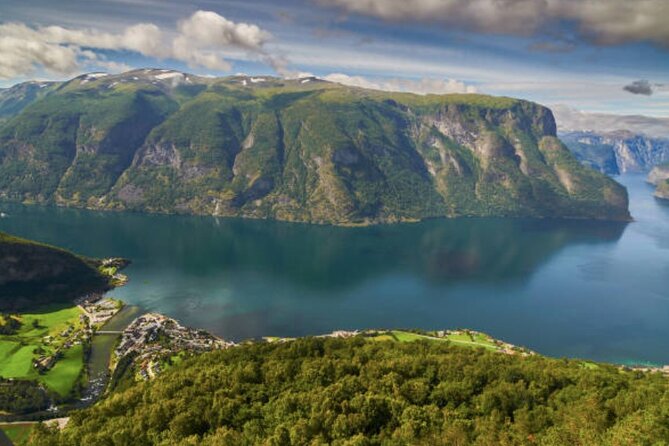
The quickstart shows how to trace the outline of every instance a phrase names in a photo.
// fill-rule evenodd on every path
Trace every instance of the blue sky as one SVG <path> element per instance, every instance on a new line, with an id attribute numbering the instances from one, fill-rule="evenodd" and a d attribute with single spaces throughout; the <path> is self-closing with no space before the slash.
<path id="1" fill-rule="evenodd" d="M 198 74 L 227 75 L 234 73 L 296 75 L 308 73 L 359 85 L 424 92 L 472 91 L 525 98 L 549 105 L 562 104 L 585 111 L 669 117 L 669 25 L 663 23 L 669 12 L 669 2 L 662 0 L 472 0 L 307 0 L 184 1 L 168 0 L 32 0 L 0 0 L 0 87 L 28 79 L 64 79 L 81 72 L 96 70 L 117 71 L 132 67 L 163 67 L 183 70 Z M 153 26 L 145 29 L 153 40 L 136 45 L 123 36 L 127 28 L 140 24 Z M 23 45 L 34 39 L 52 56 L 46 58 L 37 53 L 28 58 Z M 205 25 L 220 26 L 227 34 L 220 34 L 202 34 Z M 208 11 L 216 15 L 200 15 L 189 28 L 185 24 L 198 11 Z M 622 88 L 642 80 L 647 89 L 631 88 L 637 95 Z M 181 35 L 183 47 L 179 52 L 174 43 Z M 61 28 L 78 34 L 63 38 Z"/>

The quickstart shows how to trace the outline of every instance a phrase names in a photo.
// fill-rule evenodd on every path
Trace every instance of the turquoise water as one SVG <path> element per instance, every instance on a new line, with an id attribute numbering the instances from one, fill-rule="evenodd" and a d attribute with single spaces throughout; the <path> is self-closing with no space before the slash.
<path id="1" fill-rule="evenodd" d="M 233 340 L 269 335 L 288 336 L 325 333 L 335 329 L 383 327 L 415 327 L 427 329 L 469 327 L 546 354 L 620 362 L 669 363 L 669 207 L 652 197 L 652 190 L 639 175 L 619 178 L 628 188 L 635 222 L 627 224 L 597 222 L 484 219 L 432 220 L 423 223 L 362 228 L 341 228 L 246 220 L 99 212 L 36 206 L 0 205 L 8 217 L 0 219 L 0 230 L 62 246 L 90 256 L 125 256 L 134 262 L 127 270 L 129 285 L 111 292 L 113 296 L 151 311 L 164 313 L 192 326 L 201 327 Z"/>

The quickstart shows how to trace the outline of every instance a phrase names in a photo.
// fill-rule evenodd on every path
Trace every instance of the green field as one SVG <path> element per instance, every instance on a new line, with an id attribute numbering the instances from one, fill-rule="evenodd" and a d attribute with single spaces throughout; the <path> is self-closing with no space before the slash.
<path id="1" fill-rule="evenodd" d="M 4 432 L 14 444 L 16 446 L 24 445 L 27 441 L 31 432 L 35 425 L 34 423 L 22 423 L 20 424 L 0 424 L 0 430 L 4 431 Z"/>
<path id="2" fill-rule="evenodd" d="M 423 334 L 400 330 L 392 330 L 394 331 L 384 332 L 371 338 L 373 341 L 384 341 L 393 340 L 401 342 L 411 342 L 423 340 L 442 342 L 447 341 L 460 346 L 479 347 L 496 351 L 502 349 L 495 343 L 494 339 L 485 334 L 476 332 L 457 332 L 449 333 L 443 337 L 439 337 L 432 333 Z"/>
<path id="3" fill-rule="evenodd" d="M 64 343 L 73 341 L 79 331 L 83 328 L 83 324 L 80 320 L 81 311 L 78 307 L 54 308 L 50 311 L 41 313 L 24 314 L 18 315 L 21 325 L 15 333 L 7 335 L 0 335 L 0 377 L 38 380 L 62 396 L 66 396 L 72 389 L 84 365 L 83 345 L 76 345 L 62 351 L 62 357 L 58 359 L 54 366 L 44 374 L 40 374 L 33 366 L 33 360 L 42 355 L 50 355 L 63 348 Z M 66 336 L 61 335 L 66 332 L 70 333 Z"/>

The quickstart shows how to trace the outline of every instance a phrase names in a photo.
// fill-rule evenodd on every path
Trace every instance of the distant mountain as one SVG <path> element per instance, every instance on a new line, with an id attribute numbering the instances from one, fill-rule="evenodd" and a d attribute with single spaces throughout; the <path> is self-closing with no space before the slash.
<path id="1" fill-rule="evenodd" d="M 657 187 L 656 190 L 655 195 L 659 198 L 665 199 L 669 200 L 669 163 L 667 163 L 662 165 L 654 167 L 649 174 L 648 179 L 649 182 Z"/>
<path id="2" fill-rule="evenodd" d="M 669 161 L 669 139 L 661 138 L 652 138 L 648 136 L 628 131 L 600 132 L 586 131 L 560 133 L 560 138 L 576 157 L 581 162 L 604 173 L 615 175 L 630 172 L 647 172 L 657 165 Z"/>
<path id="3" fill-rule="evenodd" d="M 109 277 L 99 272 L 95 261 L 83 258 L 64 250 L 46 245 L 19 238 L 0 232 L 0 311 L 19 311 L 25 308 L 34 309 L 38 304 L 55 303 L 70 303 L 75 298 L 91 293 L 105 291 L 111 287 Z"/>
<path id="4" fill-rule="evenodd" d="M 15 103 L 9 119 L 0 126 L 0 199 L 103 209 L 232 216 L 334 224 L 360 224 L 406 221 L 443 216 L 512 216 L 629 219 L 626 189 L 603 175 L 580 165 L 557 138 L 552 111 L 536 104 L 515 99 L 477 95 L 417 95 L 360 89 L 311 78 L 288 80 L 264 77 L 205 78 L 168 70 L 143 69 L 117 75 L 90 73 L 62 83 L 50 84 L 45 93 Z"/>

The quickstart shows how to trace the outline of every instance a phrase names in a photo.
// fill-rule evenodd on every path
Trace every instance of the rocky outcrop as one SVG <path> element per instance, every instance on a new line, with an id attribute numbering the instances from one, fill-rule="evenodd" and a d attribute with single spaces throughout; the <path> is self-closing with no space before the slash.
<path id="1" fill-rule="evenodd" d="M 656 186 L 655 196 L 662 199 L 669 200 L 669 163 L 656 167 L 652 169 L 647 178 L 648 182 Z"/>

